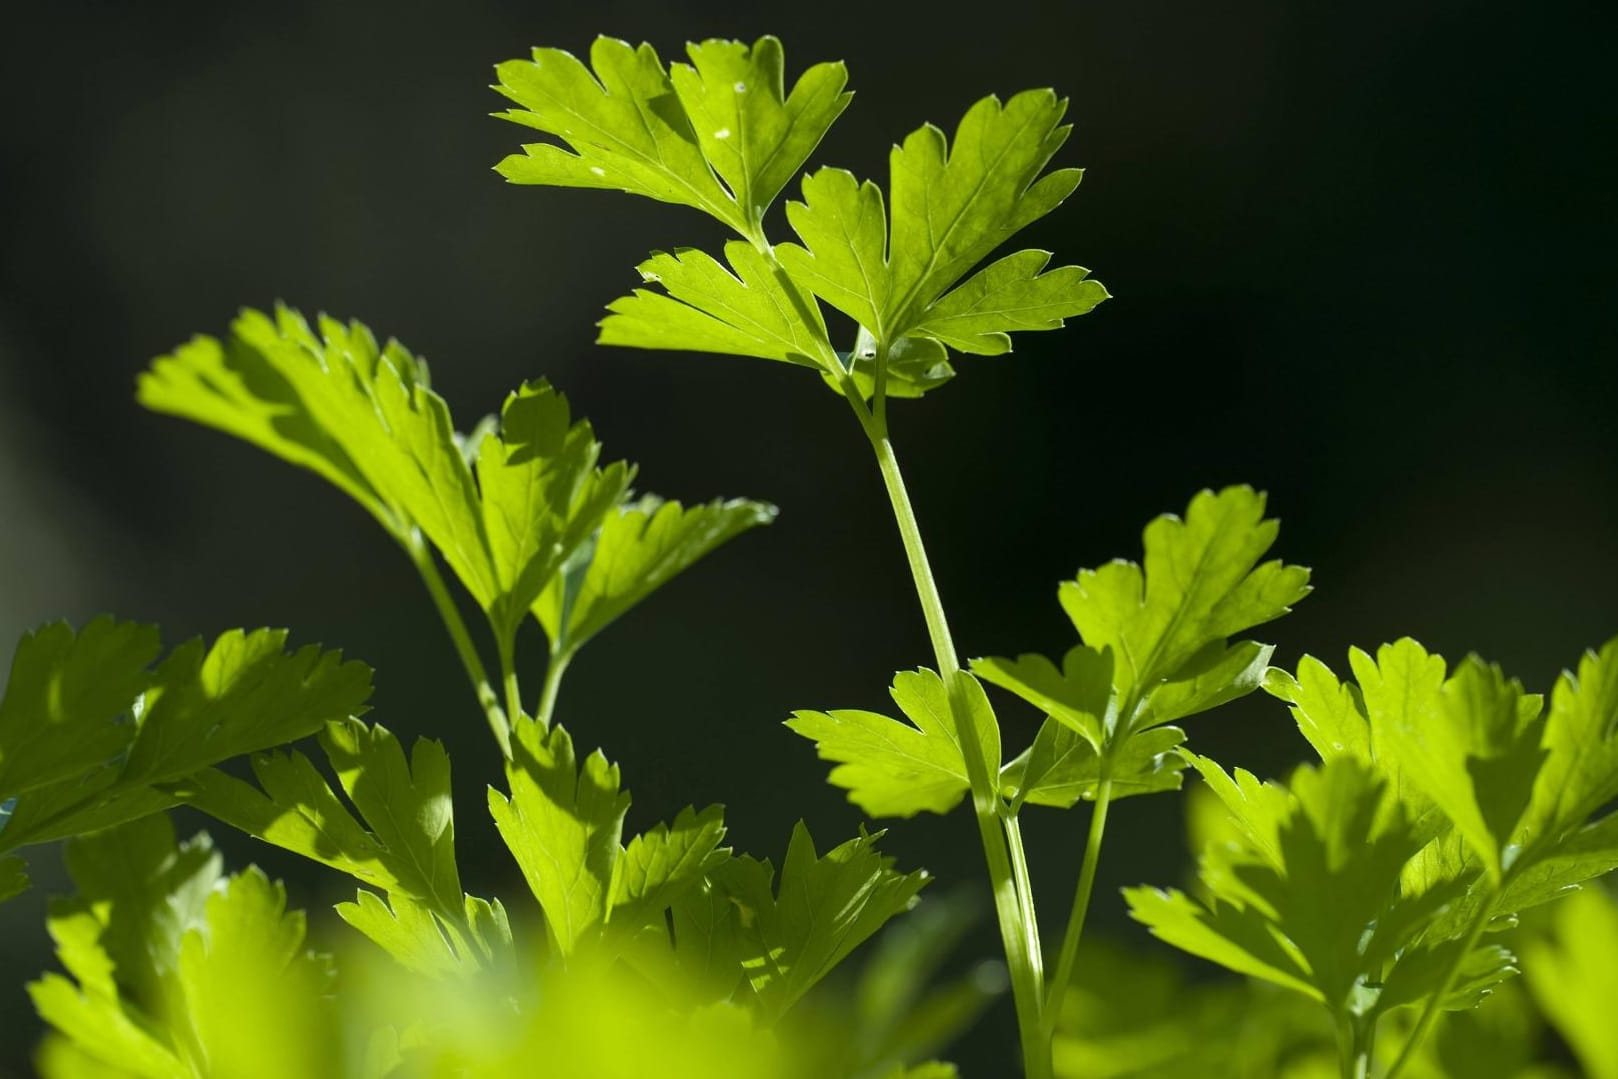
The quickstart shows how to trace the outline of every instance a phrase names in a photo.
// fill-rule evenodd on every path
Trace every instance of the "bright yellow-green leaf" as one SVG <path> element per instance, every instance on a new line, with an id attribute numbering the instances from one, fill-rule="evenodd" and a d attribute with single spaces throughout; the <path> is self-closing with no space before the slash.
<path id="1" fill-rule="evenodd" d="M 806 70 L 788 94 L 785 87 L 783 51 L 779 39 L 765 35 L 750 48 L 744 42 L 713 39 L 686 46 L 692 63 L 671 65 L 671 82 L 690 120 L 704 156 L 724 182 L 744 215 L 756 225 L 787 182 L 795 175 L 853 96 L 843 90 L 848 76 L 842 62 L 817 64 Z"/>
<path id="2" fill-rule="evenodd" d="M 779 256 L 794 278 L 868 329 L 885 345 L 917 330 L 969 351 L 993 353 L 1007 351 L 1006 330 L 1054 328 L 1062 318 L 1089 310 L 1106 295 L 1076 267 L 1036 276 L 1048 257 L 1041 252 L 1023 252 L 1001 261 L 960 286 L 959 296 L 947 292 L 1005 240 L 1056 207 L 1078 185 L 1079 170 L 1067 169 L 1039 176 L 1070 130 L 1060 122 L 1067 105 L 1047 89 L 1018 93 L 1004 105 L 994 96 L 977 101 L 958 126 L 952 146 L 940 129 L 926 124 L 893 150 L 890 161 L 891 228 L 880 189 L 839 169 L 823 169 L 805 178 L 802 202 L 788 203 L 788 219 L 804 245 L 782 244 Z"/>
<path id="3" fill-rule="evenodd" d="M 800 711 L 785 723 L 789 729 L 815 742 L 821 759 L 837 762 L 828 779 L 831 783 L 849 790 L 849 799 L 872 817 L 910 817 L 920 812 L 946 813 L 961 801 L 969 789 L 968 774 L 947 689 L 939 675 L 928 669 L 898 673 L 891 689 L 892 698 L 910 722 L 905 723 L 880 714 L 858 710 Z M 967 675 L 963 683 L 970 711 L 968 718 L 990 770 L 998 770 L 1001 754 L 998 723 L 979 683 Z"/>
<path id="4" fill-rule="evenodd" d="M 514 723 L 514 758 L 506 767 L 510 796 L 489 789 L 489 807 L 501 834 L 540 905 L 561 954 L 567 955 L 606 921 L 615 866 L 621 851 L 619 842 L 630 796 L 620 790 L 619 771 L 597 750 L 581 763 L 576 760 L 571 737 L 560 725 L 547 731 L 525 716 Z"/>
<path id="5" fill-rule="evenodd" d="M 1216 493 L 1204 490 L 1192 500 L 1183 519 L 1169 514 L 1158 518 L 1145 529 L 1145 567 L 1117 560 L 1095 570 L 1086 570 L 1060 588 L 1059 598 L 1085 644 L 1098 651 L 1111 649 L 1115 666 L 1114 683 L 1126 728 L 1134 722 L 1134 712 L 1160 683 L 1177 678 L 1185 666 L 1212 644 L 1286 613 L 1308 592 L 1308 570 L 1275 560 L 1258 564 L 1277 536 L 1278 523 L 1264 518 L 1264 495 L 1241 485 Z"/>
<path id="6" fill-rule="evenodd" d="M 660 285 L 667 293 L 641 288 L 609 305 L 610 314 L 600 324 L 599 343 L 618 346 L 707 352 L 770 359 L 831 371 L 839 362 L 828 346 L 818 306 L 750 244 L 733 240 L 724 245 L 728 267 L 704 252 L 691 248 L 655 254 L 638 268 L 645 282 Z"/>
<path id="7" fill-rule="evenodd" d="M 1289 790 L 1253 805 L 1263 811 L 1250 827 L 1263 840 L 1248 847 L 1209 847 L 1202 855 L 1199 877 L 1214 899 L 1209 907 L 1179 893 L 1143 888 L 1126 891 L 1132 915 L 1172 944 L 1237 971 L 1297 989 L 1337 1010 L 1347 1006 L 1353 993 L 1379 974 L 1382 966 L 1438 908 L 1435 904 L 1413 909 L 1400 903 L 1399 875 L 1421 844 L 1382 779 L 1366 766 L 1344 756 L 1317 770 L 1306 766 L 1295 772 Z M 1204 759 L 1198 763 L 1206 775 L 1217 768 Z"/>
<path id="8" fill-rule="evenodd" d="M 716 501 L 687 508 L 678 503 L 648 497 L 608 513 L 593 541 L 582 544 L 562 575 L 555 577 L 532 608 L 551 640 L 553 652 L 574 651 L 639 601 L 718 546 L 745 531 L 774 520 L 774 506 L 745 500 Z"/>
<path id="9" fill-rule="evenodd" d="M 984 268 L 928 307 L 915 332 L 932 337 L 967 354 L 998 355 L 1011 351 L 1010 331 L 1060 329 L 1065 319 L 1087 313 L 1110 295 L 1100 282 L 1089 279 L 1086 268 L 1066 265 L 1044 273 L 1052 253 L 1030 249 L 1009 254 Z"/>
<path id="10" fill-rule="evenodd" d="M 620 463 L 602 471 L 596 468 L 600 448 L 587 421 L 573 422 L 567 400 L 542 381 L 527 383 L 508 397 L 502 409 L 498 434 L 488 433 L 479 442 L 476 471 L 485 530 L 499 591 L 489 611 L 499 631 L 509 639 L 538 595 L 559 572 L 565 559 L 594 532 L 623 496 L 631 473 Z"/>
<path id="11" fill-rule="evenodd" d="M 751 222 L 705 160 L 698 138 L 657 53 L 648 43 L 637 47 L 603 35 L 592 44 L 589 68 L 565 50 L 534 48 L 531 60 L 512 60 L 497 65 L 495 90 L 521 106 L 496 115 L 558 138 L 564 145 L 546 142 L 524 145 L 524 154 L 508 156 L 496 170 L 513 183 L 619 190 L 703 210 L 745 235 Z"/>

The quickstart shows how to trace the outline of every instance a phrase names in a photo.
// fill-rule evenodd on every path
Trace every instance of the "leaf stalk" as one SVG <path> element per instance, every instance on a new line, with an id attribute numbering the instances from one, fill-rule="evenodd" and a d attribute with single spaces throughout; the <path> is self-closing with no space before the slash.
<path id="1" fill-rule="evenodd" d="M 408 538 L 402 540 L 405 551 L 421 577 L 446 628 L 471 682 L 476 696 L 505 759 L 511 760 L 510 722 L 501 705 L 464 622 L 433 560 L 432 554 L 418 531 L 413 530 Z"/>
<path id="2" fill-rule="evenodd" d="M 1112 780 L 1107 766 L 1103 764 L 1101 780 L 1097 787 L 1081 870 L 1060 951 L 1055 974 L 1047 989 L 1044 1016 L 1047 1037 L 1054 1032 L 1066 991 L 1071 981 L 1092 895 L 1099 862 L 1112 794 Z"/>

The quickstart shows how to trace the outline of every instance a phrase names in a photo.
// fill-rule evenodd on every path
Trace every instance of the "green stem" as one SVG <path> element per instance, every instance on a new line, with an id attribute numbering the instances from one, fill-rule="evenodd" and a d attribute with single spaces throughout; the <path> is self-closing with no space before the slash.
<path id="1" fill-rule="evenodd" d="M 1345 1012 L 1338 1017 L 1338 1035 L 1342 1079 L 1370 1079 L 1375 1029 L 1375 1019 L 1368 1019 Z"/>
<path id="2" fill-rule="evenodd" d="M 551 654 L 546 670 L 536 713 L 536 717 L 542 729 L 548 729 L 551 725 L 561 682 L 573 654 L 572 649 L 565 649 Z"/>
<path id="3" fill-rule="evenodd" d="M 1031 914 L 1024 921 L 1024 928 L 1028 935 L 1027 947 L 1034 969 L 1042 974 L 1044 967 L 1041 938 L 1038 931 L 1037 920 L 1032 915 L 1034 908 L 1033 894 L 1024 845 L 1020 831 L 1020 820 L 1016 812 L 1001 812 L 1001 818 L 1012 865 L 1014 881 L 1022 908 Z"/>
<path id="4" fill-rule="evenodd" d="M 416 532 L 402 542 L 407 554 L 420 575 L 448 632 L 473 686 L 474 692 L 505 758 L 511 759 L 509 720 L 500 703 L 466 627 L 434 562 L 430 551 Z"/>
<path id="5" fill-rule="evenodd" d="M 1491 919 L 1504 888 L 1502 883 L 1492 891 L 1476 915 L 1461 946 L 1451 961 L 1437 992 L 1430 996 L 1416 1024 L 1392 1066 L 1388 1070 L 1384 1079 L 1396 1079 L 1414 1057 L 1421 1044 L 1430 1032 L 1442 1009 L 1442 1003 L 1452 990 L 1466 959 L 1472 952 Z"/>
<path id="6" fill-rule="evenodd" d="M 992 885 L 995 906 L 1011 980 L 1026 1075 L 1031 1079 L 1049 1079 L 1052 1065 L 1049 1040 L 1043 1034 L 1041 1021 L 1042 975 L 1029 942 L 1039 935 L 1032 908 L 1020 893 L 998 810 L 1002 803 L 979 740 L 966 729 L 970 710 L 964 695 L 964 678 L 916 518 L 890 441 L 865 408 L 850 379 L 845 379 L 845 391 L 872 443 L 908 559 L 941 678 L 948 690 L 973 797 L 973 807 Z"/>
<path id="7" fill-rule="evenodd" d="M 514 663 L 515 632 L 491 623 L 496 641 L 505 699 L 505 714 L 508 720 L 514 722 L 516 718 L 522 714 L 520 685 Z"/>
<path id="8" fill-rule="evenodd" d="M 1053 1031 L 1068 987 L 1071 980 L 1094 886 L 1112 794 L 1112 781 L 1104 763 L 1101 780 L 1096 790 L 1095 799 L 1081 870 L 1059 956 L 1055 975 L 1048 987 L 1044 1013 L 1047 1032 Z"/>

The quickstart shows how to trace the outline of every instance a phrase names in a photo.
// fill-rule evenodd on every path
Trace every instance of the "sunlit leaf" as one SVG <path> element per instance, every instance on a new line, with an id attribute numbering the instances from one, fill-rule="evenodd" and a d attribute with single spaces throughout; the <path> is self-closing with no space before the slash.
<path id="1" fill-rule="evenodd" d="M 789 729 L 816 742 L 820 759 L 838 762 L 828 781 L 850 791 L 849 799 L 872 817 L 910 817 L 920 812 L 946 813 L 962 800 L 970 786 L 949 694 L 941 678 L 929 669 L 898 673 L 890 693 L 909 724 L 875 713 L 857 710 L 799 711 L 786 724 Z M 963 689 L 969 710 L 968 716 L 982 756 L 993 770 L 1000 766 L 999 726 L 979 683 L 963 675 Z"/>

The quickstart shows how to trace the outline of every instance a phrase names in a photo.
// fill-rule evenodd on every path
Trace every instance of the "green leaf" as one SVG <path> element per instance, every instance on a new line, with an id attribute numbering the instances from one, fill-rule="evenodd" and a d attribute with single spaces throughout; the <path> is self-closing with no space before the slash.
<path id="1" fill-rule="evenodd" d="M 1153 935 L 1179 949 L 1218 964 L 1241 975 L 1269 981 L 1318 1000 L 1321 996 L 1286 946 L 1274 936 L 1260 911 L 1228 905 L 1216 899 L 1206 906 L 1179 890 L 1139 886 L 1122 889 L 1132 918 L 1148 926 Z"/>
<path id="2" fill-rule="evenodd" d="M 224 634 L 210 648 L 195 640 L 179 647 L 158 667 L 146 692 L 131 703 L 133 739 L 126 754 L 85 774 L 38 787 L 20 796 L 0 824 L 0 852 L 117 825 L 170 807 L 179 800 L 167 787 L 223 760 L 304 737 L 329 720 L 362 711 L 371 690 L 369 668 L 313 646 L 284 654 L 285 631 L 258 630 L 248 634 L 238 630 Z"/>
<path id="3" fill-rule="evenodd" d="M 1228 774 L 1211 758 L 1188 754 L 1189 762 L 1199 772 L 1208 790 L 1222 803 L 1228 815 L 1225 835 L 1239 835 L 1245 846 L 1262 859 L 1272 864 L 1282 863 L 1279 834 L 1286 819 L 1293 811 L 1293 800 L 1290 792 L 1279 783 L 1261 781 L 1249 771 L 1239 768 Z"/>
<path id="4" fill-rule="evenodd" d="M 1274 647 L 1244 640 L 1228 647 L 1221 641 L 1213 641 L 1192 657 L 1168 680 L 1158 685 L 1148 693 L 1136 716 L 1134 728 L 1138 731 L 1164 723 L 1184 719 L 1248 695 L 1262 684 Z"/>
<path id="5" fill-rule="evenodd" d="M 925 319 L 914 329 L 963 352 L 984 355 L 999 355 L 1012 351 L 1008 331 L 1061 329 L 1065 319 L 1085 314 L 1110 296 L 1104 286 L 1088 278 L 1088 270 L 1077 266 L 1064 266 L 1043 274 L 1052 253 L 1030 249 L 1010 254 L 984 268 L 926 309 Z"/>
<path id="6" fill-rule="evenodd" d="M 678 503 L 648 497 L 607 515 L 594 542 L 583 545 L 565 573 L 554 578 L 532 608 L 551 641 L 553 654 L 575 650 L 645 597 L 723 543 L 752 528 L 772 521 L 776 513 L 774 506 L 743 500 L 717 501 L 687 508 Z"/>
<path id="7" fill-rule="evenodd" d="M 1025 802 L 1067 809 L 1081 800 L 1093 800 L 1101 781 L 1101 759 L 1088 740 L 1050 717 L 1042 725 L 1031 747 L 1001 769 L 1001 789 L 1015 809 Z M 1185 733 L 1177 727 L 1160 727 L 1129 738 L 1113 756 L 1108 770 L 1112 799 L 1180 789 L 1186 759 L 1173 751 L 1185 742 Z"/>
<path id="8" fill-rule="evenodd" d="M 1351 994 L 1379 974 L 1382 965 L 1422 927 L 1421 918 L 1438 913 L 1436 903 L 1418 909 L 1400 906 L 1399 878 L 1406 862 L 1422 846 L 1399 805 L 1389 795 L 1385 782 L 1365 765 L 1340 757 L 1318 770 L 1305 766 L 1295 772 L 1284 806 L 1271 796 L 1234 802 L 1257 810 L 1247 829 L 1260 840 L 1247 846 L 1209 847 L 1202 856 L 1198 876 L 1213 898 L 1207 907 L 1181 894 L 1140 888 L 1128 892 L 1132 915 L 1170 943 L 1236 970 L 1302 991 L 1336 1010 L 1349 1006 Z M 1241 785 L 1229 780 L 1214 789 L 1224 797 Z M 1204 758 L 1198 762 L 1205 775 L 1218 769 Z M 1267 836 L 1274 827 L 1273 847 Z"/>
<path id="9" fill-rule="evenodd" d="M 10 813 L 2 816 L 4 827 L 0 832 L 0 851 L 56 841 L 133 821 L 176 805 L 178 800 L 170 793 L 149 787 L 120 784 L 118 763 L 100 768 L 82 780 L 65 780 L 36 790 L 18 798 Z"/>
<path id="10" fill-rule="evenodd" d="M 139 398 L 145 406 L 235 433 L 288 460 L 321 473 L 363 504 L 401 544 L 412 545 L 417 528 L 441 551 L 451 568 L 486 610 L 500 594 L 473 476 L 457 444 L 447 404 L 429 388 L 426 365 L 395 341 L 381 347 L 366 326 L 322 317 L 318 335 L 297 311 L 279 307 L 274 318 L 250 309 L 234 322 L 229 350 L 203 339 L 169 357 L 160 358 L 141 380 Z"/>
<path id="11" fill-rule="evenodd" d="M 401 745 L 387 729 L 351 720 L 330 724 L 321 739 L 342 788 L 362 819 L 358 820 L 308 759 L 298 752 L 257 754 L 251 763 L 261 789 L 212 768 L 174 787 L 187 803 L 248 834 L 344 872 L 387 893 L 385 899 L 362 890 L 355 901 L 338 905 L 338 914 L 408 967 L 434 976 L 475 974 L 506 949 L 510 935 L 501 906 L 462 893 L 455 859 L 449 760 L 440 742 L 418 738 L 408 761 Z"/>
<path id="12" fill-rule="evenodd" d="M 1435 722 L 1431 717 L 1444 682 L 1447 667 L 1442 658 L 1431 655 L 1416 642 L 1407 638 L 1380 647 L 1375 658 L 1359 649 L 1350 649 L 1350 661 L 1360 684 L 1341 681 L 1326 665 L 1310 656 L 1301 661 L 1295 678 L 1276 671 L 1269 676 L 1265 689 L 1289 703 L 1300 730 L 1326 761 L 1341 756 L 1374 763 L 1416 825 L 1418 833 L 1426 840 L 1436 839 L 1450 826 L 1443 812 L 1410 775 L 1394 747 L 1395 735 L 1390 732 L 1394 724 L 1419 725 Z"/>
<path id="13" fill-rule="evenodd" d="M 358 821 L 313 764 L 299 752 L 255 755 L 251 766 L 262 790 L 217 770 L 201 773 L 174 790 L 189 804 L 247 834 L 343 872 L 389 893 L 423 901 L 442 916 L 457 918 L 464 901 L 455 861 L 455 829 L 450 794 L 450 760 L 439 742 L 418 738 L 408 761 L 396 737 L 383 726 L 345 720 L 330 723 L 319 738 L 346 795 L 366 824 Z"/>
<path id="14" fill-rule="evenodd" d="M 143 997 L 150 997 L 176 969 L 185 932 L 204 923 L 206 901 L 222 879 L 222 861 L 205 833 L 179 844 L 167 815 L 155 814 L 109 830 L 73 838 L 65 846 L 65 862 L 79 894 L 71 903 L 58 903 L 58 914 L 73 909 L 93 910 L 102 924 L 98 941 L 116 967 L 119 983 Z"/>
<path id="15" fill-rule="evenodd" d="M 1509 865 L 1508 843 L 1527 804 L 1544 755 L 1539 747 L 1543 727 L 1538 698 L 1524 696 L 1521 685 L 1475 657 L 1468 657 L 1451 677 L 1445 679 L 1443 658 L 1428 655 L 1408 639 L 1380 652 L 1377 664 L 1362 652 L 1351 656 L 1369 710 L 1378 755 L 1390 755 L 1402 774 L 1440 808 L 1479 857 L 1485 869 L 1497 882 Z M 1402 670 L 1424 671 L 1416 680 L 1401 676 Z"/>
<path id="16" fill-rule="evenodd" d="M 1618 813 L 1608 813 L 1605 817 L 1569 834 L 1553 846 L 1524 859 L 1509 879 L 1497 907 L 1500 912 L 1517 912 L 1571 894 L 1580 885 L 1618 869 Z"/>
<path id="17" fill-rule="evenodd" d="M 641 288 L 609 305 L 609 316 L 600 323 L 599 343 L 626 347 L 695 351 L 764 358 L 830 371 L 836 369 L 837 359 L 828 346 L 819 308 L 749 243 L 731 240 L 724 246 L 729 268 L 704 252 L 689 247 L 671 254 L 658 252 L 638 267 L 644 282 L 661 284 L 667 294 Z"/>
<path id="18" fill-rule="evenodd" d="M 869 330 L 880 341 L 895 341 L 904 336 L 898 327 L 886 327 L 882 316 L 894 286 L 887 260 L 887 218 L 881 189 L 871 181 L 860 182 L 846 169 L 824 167 L 802 178 L 802 202 L 787 202 L 787 217 L 804 246 L 778 244 L 777 257 L 794 280 Z"/>
<path id="19" fill-rule="evenodd" d="M 748 930 L 744 925 L 744 909 L 732 900 L 730 890 L 717 881 L 728 871 L 729 861 L 716 866 L 714 871 L 674 898 L 670 908 L 670 923 L 673 933 L 675 967 L 683 975 L 685 992 L 694 1000 L 709 1003 L 729 1000 L 742 982 L 744 958 L 749 954 Z M 751 921 L 750 908 L 745 915 Z"/>
<path id="20" fill-rule="evenodd" d="M 890 231 L 880 189 L 841 170 L 823 169 L 805 178 L 802 203 L 788 203 L 788 219 L 804 245 L 781 244 L 778 256 L 796 280 L 867 328 L 882 342 L 894 342 L 915 330 L 923 333 L 941 296 L 940 325 L 953 342 L 971 346 L 970 351 L 1004 351 L 995 335 L 1007 330 L 1055 325 L 1064 313 L 1078 314 L 1101 299 L 1079 271 L 1053 271 L 1048 280 L 1036 278 L 1028 254 L 988 268 L 955 298 L 944 294 L 1012 234 L 1054 209 L 1078 184 L 1080 172 L 1070 168 L 1037 178 L 1070 131 L 1060 123 L 1067 104 L 1047 89 L 1018 93 L 1004 105 L 992 96 L 976 103 L 959 124 L 951 147 L 942 130 L 926 124 L 893 150 L 890 160 L 892 223 Z"/>
<path id="21" fill-rule="evenodd" d="M 113 1075 L 132 1075 L 147 1079 L 192 1079 L 195 1073 L 152 1031 L 152 1021 L 120 1002 L 110 976 L 111 968 L 104 955 L 105 969 L 93 969 L 83 960 L 77 968 L 69 967 L 72 979 L 51 972 L 26 987 L 41 1018 L 92 1061 L 118 1069 Z M 69 946 L 68 927 L 54 920 L 51 927 L 60 949 Z M 89 918 L 88 940 L 72 946 L 88 950 L 93 949 L 94 920 Z"/>
<path id="22" fill-rule="evenodd" d="M 1306 655 L 1300 660 L 1296 677 L 1278 669 L 1268 671 L 1262 686 L 1267 692 L 1288 703 L 1300 730 L 1323 761 L 1345 754 L 1366 762 L 1371 760 L 1371 732 L 1365 703 L 1355 685 L 1341 682 L 1327 666 L 1316 658 Z"/>
<path id="23" fill-rule="evenodd" d="M 609 890 L 609 922 L 616 933 L 631 934 L 650 924 L 662 925 L 663 913 L 703 880 L 705 876 L 730 857 L 729 850 L 719 846 L 725 835 L 722 806 L 711 806 L 699 813 L 689 806 L 680 812 L 671 824 L 659 824 L 649 831 L 632 838 L 614 864 Z"/>
<path id="24" fill-rule="evenodd" d="M 495 90 L 521 106 L 496 115 L 560 139 L 566 147 L 550 143 L 525 144 L 522 155 L 508 156 L 495 169 L 513 183 L 618 190 L 702 210 L 745 235 L 752 221 L 720 183 L 705 159 L 695 130 L 656 51 L 648 43 L 637 47 L 603 36 L 594 41 L 589 58 L 595 74 L 569 52 L 536 47 L 529 61 L 512 60 L 497 65 Z"/>
<path id="25" fill-rule="evenodd" d="M 502 410 L 498 435 L 491 433 L 481 438 L 476 465 L 483 518 L 499 593 L 490 612 L 500 631 L 510 637 L 549 581 L 558 574 L 566 558 L 595 531 L 621 499 L 630 477 L 628 468 L 620 463 L 605 471 L 595 469 L 600 450 L 588 421 L 572 422 L 567 399 L 542 381 L 534 381 L 508 396 Z"/>
<path id="26" fill-rule="evenodd" d="M 251 310 L 238 319 L 227 342 L 201 335 L 156 360 L 137 380 L 137 400 L 154 412 L 182 417 L 237 437 L 297 466 L 316 473 L 352 497 L 386 525 L 393 526 L 382 500 L 333 435 L 322 428 L 288 379 L 271 359 L 280 332 L 267 316 Z M 283 324 L 288 325 L 289 313 L 280 313 Z"/>
<path id="27" fill-rule="evenodd" d="M 1618 954 L 1618 902 L 1600 889 L 1590 889 L 1560 905 L 1547 935 L 1524 942 L 1526 981 L 1538 1006 L 1570 1046 L 1589 1079 L 1618 1079 L 1618 1028 L 1612 1021 L 1612 1001 L 1618 998 L 1618 966 L 1611 957 Z"/>
<path id="28" fill-rule="evenodd" d="M 421 892 L 420 883 L 402 856 L 393 854 L 355 818 L 317 769 L 301 752 L 254 754 L 250 764 L 261 790 L 218 769 L 206 769 L 170 787 L 183 802 L 246 834 L 331 867 L 390 892 Z"/>
<path id="29" fill-rule="evenodd" d="M 971 669 L 986 681 L 1012 692 L 1081 736 L 1098 751 L 1104 746 L 1109 710 L 1112 706 L 1113 654 L 1076 645 L 1065 654 L 1060 671 L 1047 657 L 1036 654 L 1021 655 L 1014 660 L 998 657 L 973 659 Z"/>
<path id="30" fill-rule="evenodd" d="M 1589 816 L 1618 795 L 1618 637 L 1597 650 L 1584 654 L 1576 674 L 1564 671 L 1553 690 L 1544 730 L 1544 747 L 1549 754 L 1535 784 L 1529 815 L 1530 838 L 1553 837 L 1583 824 Z"/>
<path id="31" fill-rule="evenodd" d="M 620 851 L 619 842 L 630 796 L 620 791 L 619 770 L 596 750 L 579 767 L 570 737 L 560 725 L 547 731 L 532 720 L 521 716 L 514 725 L 514 759 L 505 766 L 511 795 L 489 790 L 489 806 L 501 835 L 543 911 L 552 938 L 565 957 L 607 920 L 613 878 Z"/>
<path id="32" fill-rule="evenodd" d="M 721 885 L 741 908 L 750 946 L 742 961 L 766 1023 L 773 1023 L 854 949 L 894 916 L 909 908 L 929 878 L 924 870 L 902 875 L 892 869 L 893 862 L 875 851 L 880 834 L 859 836 L 817 857 L 808 829 L 800 822 L 795 828 L 774 895 L 771 891 L 771 867 L 748 858 L 735 858 L 721 867 Z"/>
<path id="33" fill-rule="evenodd" d="M 1265 497 L 1243 485 L 1218 492 L 1203 491 L 1192 500 L 1183 520 L 1168 514 L 1157 519 L 1145 529 L 1145 567 L 1119 560 L 1095 570 L 1086 570 L 1059 588 L 1059 599 L 1086 645 L 1099 652 L 1110 649 L 1114 657 L 1114 687 L 1120 702 L 1120 723 L 1127 729 L 1143 721 L 1135 712 L 1160 683 L 1183 677 L 1216 641 L 1280 616 L 1308 592 L 1308 570 L 1274 561 L 1258 563 L 1277 537 L 1278 523 L 1263 518 Z"/>
<path id="34" fill-rule="evenodd" d="M 333 974 L 328 960 L 306 952 L 304 914 L 285 910 L 285 887 L 271 881 L 254 866 L 208 896 L 205 926 L 188 931 L 182 940 L 176 982 L 185 999 L 183 1014 L 214 1075 L 318 1075 L 330 1069 L 330 1054 L 337 1048 L 336 1015 L 325 1000 Z"/>
<path id="35" fill-rule="evenodd" d="M 1377 998 L 1376 1011 L 1383 1012 L 1402 1006 L 1423 1004 L 1443 987 L 1459 950 L 1467 943 L 1464 939 L 1452 939 L 1431 947 L 1415 948 L 1401 956 L 1389 972 Z M 1476 1007 L 1501 984 L 1518 974 L 1517 956 L 1500 945 L 1485 945 L 1470 950 L 1462 962 L 1454 981 L 1440 1006 L 1448 1011 L 1465 1011 Z"/>
<path id="36" fill-rule="evenodd" d="M 890 694 L 909 724 L 873 712 L 841 709 L 827 713 L 799 710 L 785 726 L 816 743 L 820 759 L 838 762 L 828 781 L 850 791 L 849 799 L 872 817 L 911 817 L 920 812 L 944 813 L 958 805 L 969 789 L 968 775 L 947 690 L 940 676 L 927 668 L 896 675 Z M 984 759 L 996 770 L 1001 758 L 999 726 L 980 684 L 968 675 L 965 681 L 971 723 Z"/>
<path id="37" fill-rule="evenodd" d="M 122 780 L 155 783 L 176 779 L 223 760 L 304 738 L 333 721 L 361 712 L 371 692 L 371 670 L 362 663 L 342 660 L 341 653 L 308 645 L 291 654 L 285 653 L 286 631 L 262 629 L 250 632 L 229 630 L 206 650 L 199 639 L 179 646 L 159 668 L 153 685 L 146 693 Z"/>
<path id="38" fill-rule="evenodd" d="M 783 51 L 779 39 L 764 35 L 750 48 L 742 42 L 713 39 L 686 46 L 692 65 L 676 64 L 669 70 L 673 86 L 693 126 L 704 156 L 727 186 L 747 219 L 756 225 L 782 188 L 798 171 L 853 96 L 845 92 L 846 70 L 841 62 L 816 64 L 803 74 L 787 95 L 785 88 Z"/>
<path id="39" fill-rule="evenodd" d="M 406 968 L 432 978 L 468 977 L 486 969 L 490 958 L 511 952 L 512 937 L 505 912 L 499 901 L 486 901 L 469 896 L 465 897 L 465 921 L 447 918 L 422 903 L 402 893 L 392 893 L 386 899 L 361 888 L 354 901 L 337 904 L 336 911 L 343 920 L 374 942 Z"/>
<path id="40" fill-rule="evenodd" d="M 0 802 L 58 781 L 75 780 L 124 751 L 134 733 L 134 725 L 124 719 L 136 697 L 146 688 L 151 678 L 148 668 L 161 650 L 157 628 L 103 618 L 92 621 L 76 634 L 66 623 L 54 623 L 22 636 L 14 653 L 4 696 L 0 701 Z"/>
<path id="41" fill-rule="evenodd" d="M 75 898 L 53 900 L 47 924 L 67 976 L 51 973 L 27 987 L 40 1016 L 84 1056 L 129 1074 L 158 1079 L 188 1079 L 194 1071 L 181 1062 L 173 1033 L 162 1020 L 167 1009 L 166 995 L 177 973 L 183 936 L 204 922 L 206 901 L 220 881 L 220 862 L 204 835 L 179 847 L 167 818 L 158 815 L 68 843 L 66 860 L 80 892 Z"/>
<path id="42" fill-rule="evenodd" d="M 423 738 L 415 742 L 408 765 L 399 742 L 384 728 L 352 720 L 327 725 L 320 740 L 345 792 L 367 822 L 376 843 L 386 854 L 385 863 L 403 886 L 397 890 L 430 903 L 439 912 L 457 912 L 465 902 L 455 861 L 453 809 L 449 758 L 440 742 Z"/>

